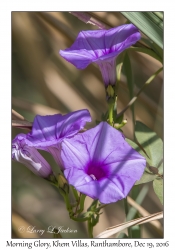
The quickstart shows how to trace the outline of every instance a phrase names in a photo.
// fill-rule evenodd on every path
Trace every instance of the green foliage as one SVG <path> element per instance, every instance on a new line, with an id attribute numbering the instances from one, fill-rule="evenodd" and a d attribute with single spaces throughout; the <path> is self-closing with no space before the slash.
<path id="1" fill-rule="evenodd" d="M 143 156 L 145 157 L 149 166 L 145 168 L 145 169 L 144 173 L 139 181 L 137 181 L 135 185 L 136 185 L 153 181 L 153 187 L 155 192 L 157 196 L 163 205 L 163 180 L 164 179 L 160 178 L 163 173 L 163 159 L 162 161 L 163 153 L 163 143 L 161 139 L 157 136 L 157 134 L 150 129 L 144 124 L 142 122 L 136 121 L 135 130 L 135 135 L 138 142 L 138 145 L 134 142 L 128 139 L 125 140 L 138 152 Z"/>
<path id="2" fill-rule="evenodd" d="M 127 138 L 124 139 L 129 143 L 132 148 L 133 148 L 138 152 L 144 157 L 147 159 L 147 156 L 146 155 L 142 150 L 136 143 L 131 140 Z"/>
<path id="3" fill-rule="evenodd" d="M 137 121 L 136 120 L 135 130 L 135 134 L 136 138 L 139 143 L 144 149 L 148 157 L 147 156 L 147 161 L 150 166 L 158 167 L 161 160 L 163 156 L 163 144 L 162 140 L 158 137 L 156 133 L 154 132 L 141 122 Z"/>
<path id="4" fill-rule="evenodd" d="M 130 59 L 128 53 L 126 52 L 123 65 L 124 70 L 127 80 L 128 90 L 129 88 L 129 94 L 130 100 L 132 99 L 134 95 L 133 94 L 134 85 L 133 80 L 132 68 Z M 130 108 L 132 112 L 132 117 L 133 125 L 135 121 L 134 108 L 134 103 Z"/>
<path id="5" fill-rule="evenodd" d="M 161 18 L 156 14 L 153 12 L 121 12 L 122 14 L 136 26 L 148 37 L 154 42 L 161 48 L 163 48 L 163 17 Z M 161 15 L 161 12 L 160 13 Z"/>
<path id="6" fill-rule="evenodd" d="M 163 204 L 163 179 L 159 178 L 158 178 L 154 180 L 153 183 L 153 187 L 154 191 L 162 204 Z"/>
<path id="7" fill-rule="evenodd" d="M 156 178 L 156 175 L 151 173 L 147 172 L 147 167 L 144 173 L 139 181 L 137 181 L 135 185 L 137 185 L 145 183 L 152 181 Z"/>
<path id="8" fill-rule="evenodd" d="M 120 233 L 118 237 L 116 238 L 128 238 L 128 236 L 124 233 Z"/>
<path id="9" fill-rule="evenodd" d="M 162 63 L 163 61 L 162 49 L 160 52 L 160 50 L 155 53 L 154 51 L 148 48 L 140 47 L 131 47 L 127 50 L 130 51 L 134 51 L 143 53 L 148 55 L 152 57 Z M 157 47 L 155 48 L 159 48 L 153 44 L 155 43 L 150 43 L 151 47 L 153 48 Z M 157 50 L 155 49 L 154 49 L 155 51 Z"/>
<path id="10" fill-rule="evenodd" d="M 140 180 L 136 182 L 136 185 L 149 182 L 154 180 L 156 177 L 156 175 L 152 174 L 147 167 L 146 167 L 145 171 Z M 148 163 L 149 159 L 148 157 L 144 152 L 136 143 L 132 141 L 127 138 L 125 140 L 130 144 L 132 148 L 133 148 L 138 152 L 144 157 L 145 157 Z"/>
<path id="11" fill-rule="evenodd" d="M 141 232 L 140 225 L 136 225 L 131 228 L 132 234 L 132 238 L 141 238 Z M 138 218 L 138 215 L 135 217 Z"/>

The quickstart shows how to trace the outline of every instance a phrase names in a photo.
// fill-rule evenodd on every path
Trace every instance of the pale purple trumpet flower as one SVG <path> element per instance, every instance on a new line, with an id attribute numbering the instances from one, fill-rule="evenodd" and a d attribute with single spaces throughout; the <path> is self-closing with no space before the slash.
<path id="1" fill-rule="evenodd" d="M 60 144 L 63 139 L 71 137 L 77 133 L 84 128 L 86 122 L 91 122 L 91 117 L 89 111 L 86 109 L 82 109 L 84 110 L 80 110 L 63 115 L 59 114 L 42 116 L 38 115 L 35 118 L 32 126 L 32 130 L 30 133 L 26 134 L 26 138 L 25 142 L 27 146 L 32 148 L 39 149 L 47 151 L 52 154 L 56 162 L 60 167 L 61 165 L 60 152 Z"/>
<path id="2" fill-rule="evenodd" d="M 115 129 L 105 122 L 101 122 L 99 125 L 83 133 L 75 135 L 73 138 L 63 140 L 61 147 L 61 155 L 65 178 L 67 179 L 69 184 L 73 186 L 80 192 L 94 199 L 99 199 L 100 202 L 105 204 L 115 202 L 126 197 L 137 180 L 140 179 L 146 166 L 146 159 L 136 151 L 126 142 L 122 133 Z"/>
<path id="3" fill-rule="evenodd" d="M 48 163 L 37 150 L 36 148 L 28 146 L 26 143 L 27 142 L 26 135 L 24 134 L 20 134 L 15 137 L 12 142 L 12 159 L 15 161 L 17 161 L 23 164 L 35 174 L 41 177 L 45 178 L 50 177 L 48 176 L 52 174 L 52 170 L 49 164 Z"/>
<path id="4" fill-rule="evenodd" d="M 78 35 L 75 41 L 71 47 L 64 50 L 60 50 L 60 55 L 69 62 L 79 69 L 83 69 L 87 67 L 91 63 L 95 63 L 99 66 L 106 89 L 110 85 L 114 86 L 116 83 L 116 57 L 122 52 L 129 47 L 137 42 L 141 37 L 139 30 L 132 24 L 126 24 L 107 30 L 99 30 L 81 31 Z M 107 93 L 107 98 L 109 97 Z"/>

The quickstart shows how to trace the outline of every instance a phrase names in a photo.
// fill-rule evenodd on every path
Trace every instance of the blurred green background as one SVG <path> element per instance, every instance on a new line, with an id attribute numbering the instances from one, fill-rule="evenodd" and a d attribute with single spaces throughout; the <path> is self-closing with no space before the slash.
<path id="1" fill-rule="evenodd" d="M 93 120 L 93 125 L 95 125 L 95 121 L 100 119 L 102 113 L 107 111 L 107 105 L 105 101 L 105 91 L 100 71 L 95 64 L 91 64 L 84 70 L 78 70 L 72 65 L 65 61 L 59 54 L 59 50 L 69 47 L 75 39 L 80 30 L 98 29 L 98 27 L 90 24 L 86 24 L 74 16 L 67 12 L 12 12 L 12 108 L 20 114 L 27 120 L 32 122 L 36 114 L 45 115 L 59 113 L 65 113 L 85 108 L 89 109 Z M 42 235 L 35 233 L 20 232 L 19 227 L 24 225 L 27 229 L 30 225 L 37 229 L 47 230 L 48 226 L 52 226 L 68 228 L 79 231 L 78 233 L 62 234 L 63 238 L 87 238 L 87 229 L 85 223 L 77 223 L 69 219 L 68 213 L 62 198 L 54 187 L 50 186 L 46 181 L 36 176 L 20 163 L 12 162 L 12 238 L 53 238 L 52 234 L 46 232 Z M 157 133 L 159 137 L 163 139 L 163 73 L 160 73 L 139 97 L 135 104 L 135 117 Z M 145 54 L 134 52 L 129 53 L 133 72 L 134 90 L 135 94 L 149 77 L 157 70 L 161 67 L 161 63 Z M 125 218 L 123 200 L 116 203 L 108 205 L 101 216 L 99 224 L 94 228 L 94 235 L 98 234 L 107 228 L 123 222 Z M 124 16 L 117 12 L 93 12 L 89 13 L 99 20 L 103 21 L 108 27 L 114 27 L 123 24 L 127 21 Z M 150 189 L 141 206 L 150 213 L 154 213 L 162 210 L 163 208 L 160 202 L 154 193 L 151 182 L 145 185 Z M 129 93 L 124 72 L 122 71 L 121 81 L 119 89 L 118 100 L 118 113 L 126 106 L 129 101 Z M 163 234 L 162 228 L 162 219 L 157 227 L 149 223 L 141 226 L 142 238 L 162 238 Z M 126 110 L 124 117 L 129 122 L 123 129 L 126 137 L 132 139 L 133 133 L 132 114 L 130 110 Z M 52 166 L 56 172 L 58 168 L 50 155 L 42 152 L 42 153 Z M 12 139 L 19 133 L 27 133 L 28 130 L 16 128 L 12 128 Z M 87 197 L 85 205 L 86 208 L 90 205 L 91 199 Z"/>

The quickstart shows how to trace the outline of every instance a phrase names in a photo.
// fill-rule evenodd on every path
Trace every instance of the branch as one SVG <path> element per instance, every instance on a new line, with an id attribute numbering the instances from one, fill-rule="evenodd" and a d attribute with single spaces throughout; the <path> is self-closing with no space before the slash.
<path id="1" fill-rule="evenodd" d="M 89 23 L 90 24 L 95 25 L 100 29 L 107 29 L 111 28 L 110 26 L 104 23 L 91 15 L 87 12 L 68 12 L 71 14 L 75 16 L 79 19 L 87 24 Z"/>

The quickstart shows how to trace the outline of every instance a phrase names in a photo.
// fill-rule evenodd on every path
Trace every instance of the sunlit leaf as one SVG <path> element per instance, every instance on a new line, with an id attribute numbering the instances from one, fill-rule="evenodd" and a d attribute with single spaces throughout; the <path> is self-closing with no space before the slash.
<path id="1" fill-rule="evenodd" d="M 160 164 L 161 161 L 163 156 L 163 145 L 162 140 L 158 137 L 156 133 L 151 130 L 145 125 L 142 123 L 138 121 L 136 121 L 135 132 L 136 138 L 145 151 L 147 153 L 146 154 L 142 151 L 140 147 L 134 142 L 126 138 L 125 140 L 138 152 L 143 156 L 145 157 L 148 165 L 148 167 L 146 167 L 144 172 L 140 180 L 135 183 L 135 185 L 139 185 L 140 184 L 149 182 L 154 180 L 157 176 L 157 174 L 152 172 L 149 168 L 149 166 L 158 168 L 158 172 L 160 175 L 163 174 L 163 163 Z"/>
<path id="2" fill-rule="evenodd" d="M 163 179 L 159 178 L 161 179 L 155 179 L 153 182 L 153 186 L 155 193 L 159 199 L 162 204 L 163 204 Z"/>
<path id="3" fill-rule="evenodd" d="M 149 182 L 154 180 L 157 176 L 155 174 L 149 173 L 145 171 L 142 176 L 140 180 L 135 183 L 135 185 L 137 185 Z"/>
<path id="4" fill-rule="evenodd" d="M 133 141 L 127 138 L 124 139 L 129 143 L 132 148 L 133 148 L 148 160 L 148 157 L 146 155 L 137 144 Z"/>
<path id="5" fill-rule="evenodd" d="M 137 121 L 136 120 L 135 131 L 136 138 L 146 152 L 149 158 L 148 159 L 148 163 L 149 165 L 154 167 L 158 167 L 163 156 L 163 144 L 162 140 L 158 137 L 156 133 L 154 132 L 149 128 L 141 122 Z"/>
<path id="6" fill-rule="evenodd" d="M 163 48 L 163 20 L 154 13 L 152 12 L 121 12 L 124 16 L 140 29 L 143 33 L 153 41 L 159 46 L 162 48 Z"/>
<path id="7" fill-rule="evenodd" d="M 140 185 L 138 184 L 146 183 L 152 181 L 156 178 L 156 175 L 150 172 L 148 168 L 146 168 L 140 180 L 135 183 L 135 185 Z M 149 159 L 146 155 L 140 148 L 136 143 L 131 140 L 127 138 L 125 140 L 129 143 L 132 148 L 133 148 L 143 156 L 146 158 L 146 159 L 148 163 Z"/>
<path id="8" fill-rule="evenodd" d="M 159 12 L 161 11 L 157 12 L 153 12 L 154 14 L 158 16 L 162 21 L 163 19 L 163 12 Z"/>

